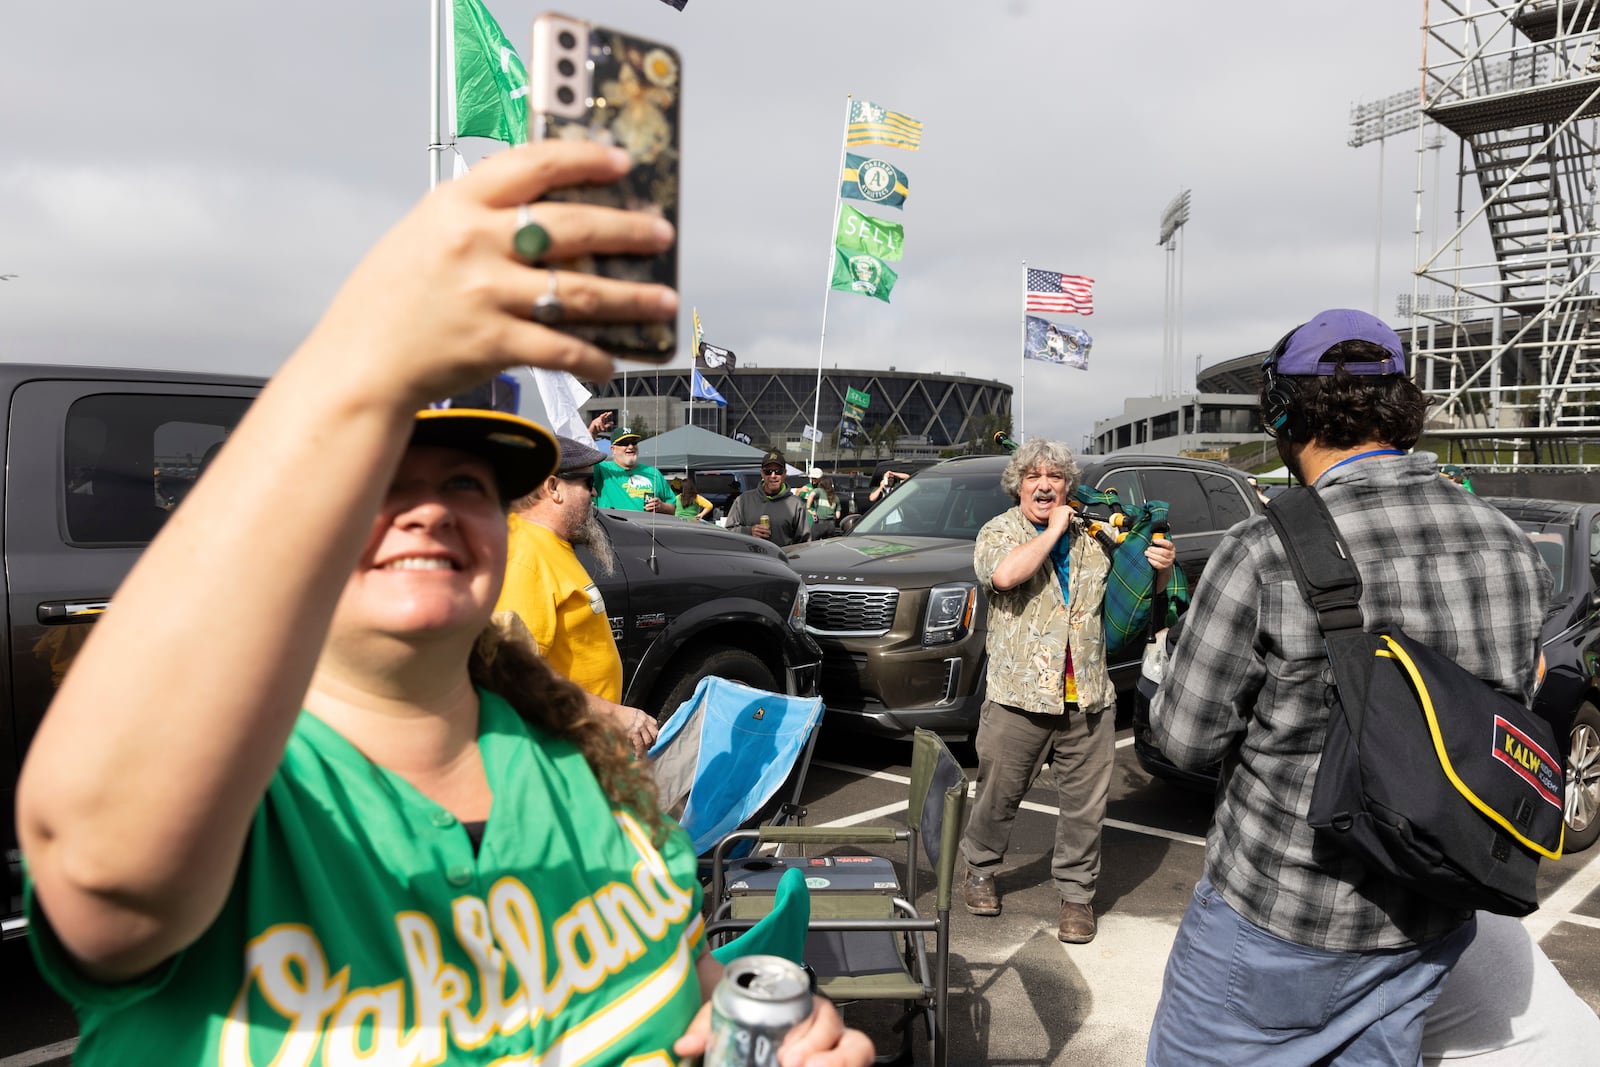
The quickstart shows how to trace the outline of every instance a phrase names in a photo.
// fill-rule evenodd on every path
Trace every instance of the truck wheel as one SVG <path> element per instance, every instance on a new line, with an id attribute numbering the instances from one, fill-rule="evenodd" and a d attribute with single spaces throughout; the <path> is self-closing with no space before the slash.
<path id="1" fill-rule="evenodd" d="M 1586 701 L 1580 705 L 1571 728 L 1571 742 L 1566 767 L 1565 806 L 1564 811 L 1567 824 L 1564 853 L 1577 853 L 1590 847 L 1600 835 L 1600 712 L 1593 704 Z"/>
<path id="2" fill-rule="evenodd" d="M 782 692 L 781 688 L 765 663 L 752 653 L 740 648 L 721 646 L 688 658 L 683 665 L 672 671 L 659 690 L 663 695 L 659 704 L 652 709 L 658 722 L 666 722 L 679 706 L 690 698 L 701 679 L 708 676 L 716 676 L 740 682 L 758 689 Z"/>

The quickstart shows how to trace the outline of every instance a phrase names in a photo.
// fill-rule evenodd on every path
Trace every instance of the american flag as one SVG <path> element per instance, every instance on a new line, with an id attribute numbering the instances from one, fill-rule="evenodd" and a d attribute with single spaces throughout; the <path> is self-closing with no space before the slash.
<path id="1" fill-rule="evenodd" d="M 1051 271 L 1028 269 L 1026 273 L 1026 311 L 1049 313 L 1074 313 L 1089 315 L 1093 313 L 1092 291 L 1094 279 L 1084 276 L 1063 274 Z"/>

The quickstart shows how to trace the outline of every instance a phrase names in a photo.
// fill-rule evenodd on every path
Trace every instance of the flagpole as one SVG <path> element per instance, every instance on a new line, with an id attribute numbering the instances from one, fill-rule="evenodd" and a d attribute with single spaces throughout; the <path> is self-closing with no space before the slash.
<path id="1" fill-rule="evenodd" d="M 441 86 L 440 69 L 441 61 L 440 36 L 441 0 L 431 0 L 430 39 L 430 116 L 431 120 L 429 148 L 429 189 L 436 187 L 441 177 L 441 162 L 443 158 L 440 95 Z"/>
<path id="2" fill-rule="evenodd" d="M 1027 278 L 1026 259 L 1021 263 L 1024 274 L 1024 285 L 1023 314 L 1021 322 L 1022 343 L 1019 350 L 1019 378 L 1016 439 L 1019 443 L 1024 440 L 1025 420 L 1025 372 L 1027 337 Z"/>
<path id="3" fill-rule="evenodd" d="M 819 338 L 819 354 L 813 417 L 811 421 L 813 436 L 809 438 L 810 448 L 810 458 L 808 470 L 816 467 L 817 434 L 820 434 L 820 408 L 828 303 L 831 291 L 835 260 L 835 244 L 842 201 L 839 195 L 839 185 L 845 161 L 848 140 L 849 118 L 853 93 L 846 93 L 845 119 L 842 124 L 841 145 L 838 163 L 832 180 L 835 212 L 829 235 L 828 267 L 825 282 L 821 334 Z"/>

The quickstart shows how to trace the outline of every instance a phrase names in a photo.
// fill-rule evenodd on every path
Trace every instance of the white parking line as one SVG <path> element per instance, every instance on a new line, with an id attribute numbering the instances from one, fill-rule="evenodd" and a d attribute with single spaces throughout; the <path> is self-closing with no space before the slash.
<path id="1" fill-rule="evenodd" d="M 1558 922 L 1570 921 L 1588 924 L 1583 916 L 1573 914 L 1573 909 L 1600 886 L 1600 848 L 1595 848 L 1587 854 L 1582 866 L 1533 913 L 1522 920 L 1525 927 L 1536 942 L 1540 942 Z"/>
<path id="2" fill-rule="evenodd" d="M 897 814 L 903 814 L 907 806 L 906 801 L 900 801 L 837 819 L 817 824 L 818 826 L 836 828 L 852 826 Z"/>
<path id="3" fill-rule="evenodd" d="M 1204 838 L 1109 818 L 1104 821 L 1106 826 L 1125 831 L 1203 847 L 1205 843 Z M 859 776 L 906 785 L 911 784 L 908 777 L 888 771 L 868 769 L 816 759 L 812 765 Z M 852 825 L 904 809 L 904 803 L 890 805 L 824 825 Z M 1054 816 L 1059 816 L 1059 809 L 1053 806 L 1024 800 L 1021 807 L 1027 810 Z"/>
<path id="4" fill-rule="evenodd" d="M 37 1065 L 67 1058 L 74 1050 L 78 1042 L 75 1038 L 35 1048 L 7 1057 L 0 1059 L 0 1067 L 33 1067 Z"/>

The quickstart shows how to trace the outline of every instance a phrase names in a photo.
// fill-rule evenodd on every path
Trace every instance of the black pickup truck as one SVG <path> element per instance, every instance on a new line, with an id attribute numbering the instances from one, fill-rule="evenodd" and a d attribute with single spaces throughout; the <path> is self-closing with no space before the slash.
<path id="1" fill-rule="evenodd" d="M 24 753 L 89 627 L 111 604 L 114 591 L 146 545 L 193 485 L 209 452 L 230 433 L 265 382 L 247 377 L 0 364 L 0 412 L 5 415 L 4 462 L 0 472 L 0 549 L 3 553 L 5 608 L 0 658 L 0 823 L 8 868 L 3 932 L 7 939 L 22 934 L 20 862 L 14 823 L 15 787 Z M 710 673 L 797 696 L 815 694 L 821 651 L 804 629 L 807 590 L 776 547 L 710 526 L 637 513 L 601 512 L 618 562 L 609 576 L 584 559 L 601 590 L 624 663 L 626 702 L 664 718 Z M 218 605 L 215 614 L 194 619 L 195 626 L 225 625 L 228 613 L 248 606 Z"/>

